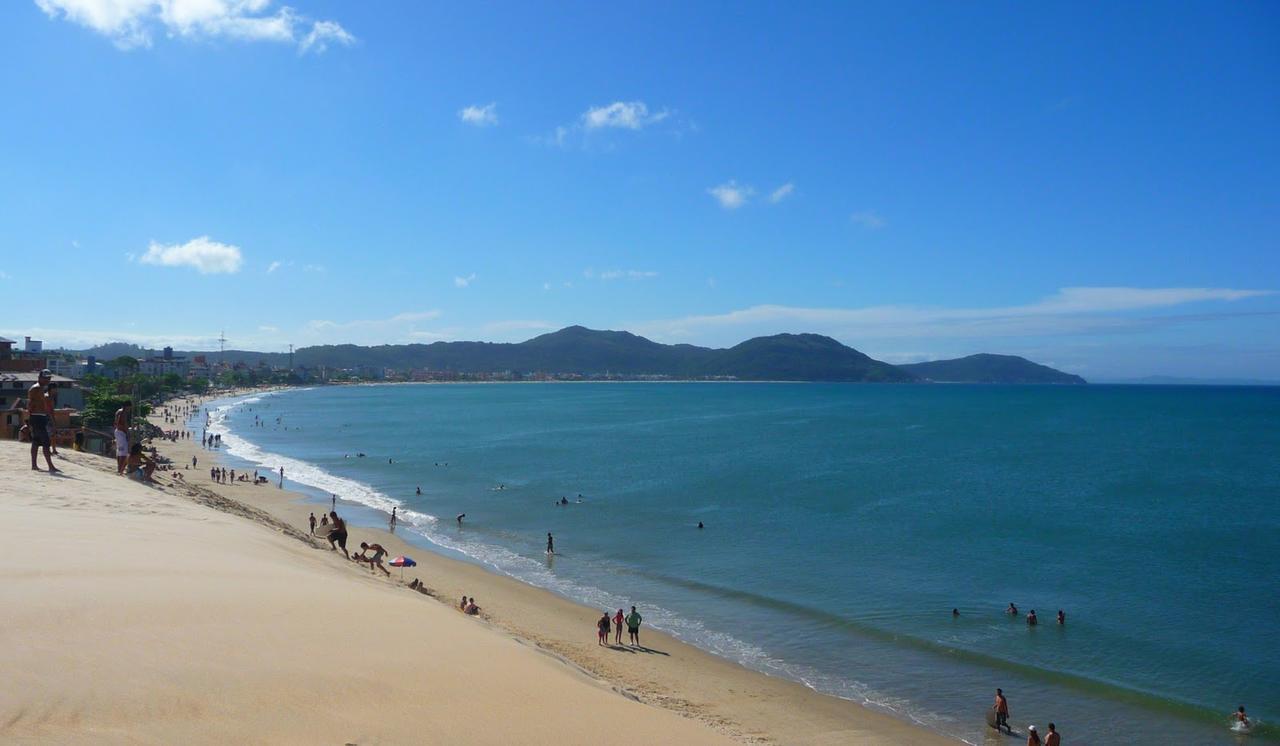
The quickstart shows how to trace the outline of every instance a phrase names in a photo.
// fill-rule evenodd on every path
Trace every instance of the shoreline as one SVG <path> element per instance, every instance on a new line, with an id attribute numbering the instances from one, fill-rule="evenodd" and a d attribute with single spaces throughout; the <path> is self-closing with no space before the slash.
<path id="1" fill-rule="evenodd" d="M 422 577 L 428 594 L 453 608 L 462 594 L 476 597 L 486 622 L 533 647 L 553 655 L 590 676 L 608 682 L 620 695 L 694 719 L 742 743 L 827 743 L 832 741 L 867 743 L 956 743 L 942 734 L 871 706 L 821 693 L 798 682 L 756 671 L 645 626 L 642 633 L 643 652 L 620 647 L 600 647 L 592 644 L 592 625 L 600 612 L 478 564 L 450 557 L 435 549 L 411 543 L 381 527 L 352 524 L 350 528 L 349 551 L 363 541 L 382 543 L 392 557 L 405 553 L 418 561 L 418 566 L 402 574 L 393 568 L 390 583 L 401 585 Z M 249 483 L 218 485 L 207 479 L 207 464 L 230 466 L 224 454 L 196 446 L 194 440 L 156 443 L 161 454 L 172 458 L 179 470 L 195 455 L 203 465 L 189 472 L 191 484 L 263 512 L 286 525 L 306 529 L 308 514 L 328 505 L 305 492 L 277 488 L 275 480 L 257 487 Z M 279 389 L 241 389 L 210 396 L 200 404 L 274 391 Z M 369 575 L 369 571 L 348 563 L 352 572 Z M 349 502 L 360 509 L 381 512 L 377 508 Z M 161 429 L 179 427 L 155 421 Z"/>

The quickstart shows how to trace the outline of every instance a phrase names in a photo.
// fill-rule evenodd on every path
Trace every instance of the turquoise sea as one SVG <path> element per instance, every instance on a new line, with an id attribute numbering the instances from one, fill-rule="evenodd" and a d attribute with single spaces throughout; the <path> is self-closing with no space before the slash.
<path id="1" fill-rule="evenodd" d="M 999 743 L 982 719 L 997 685 L 1007 691 L 1016 728 L 1055 721 L 1066 743 L 1231 743 L 1272 740 L 1280 723 L 1280 583 L 1280 388 L 631 383 L 620 384 L 401 385 L 315 388 L 212 403 L 212 424 L 233 464 L 286 469 L 287 482 L 324 500 L 336 492 L 355 522 L 380 523 L 395 504 L 423 547 L 471 560 L 597 608 L 637 605 L 655 627 L 766 673 L 800 680 L 820 691 L 886 710 L 972 743 Z M 1241 703 L 1264 724 L 1247 737 L 1229 731 L 1227 714 Z M 546 532 L 554 532 L 558 556 L 544 555 Z M 583 618 L 584 644 L 591 644 L 593 618 Z M 1030 629 L 1022 617 L 1033 608 L 1041 623 Z M 1010 601 L 1021 610 L 1016 619 L 1003 613 Z"/>

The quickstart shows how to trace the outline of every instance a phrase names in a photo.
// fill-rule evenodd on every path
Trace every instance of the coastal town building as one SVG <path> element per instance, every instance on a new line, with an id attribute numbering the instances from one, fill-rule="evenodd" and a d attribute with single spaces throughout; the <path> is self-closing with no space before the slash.
<path id="1" fill-rule="evenodd" d="M 159 376 L 172 374 L 187 378 L 191 364 L 186 358 L 174 356 L 172 347 L 166 346 L 163 350 L 162 355 L 158 357 L 151 357 L 139 362 L 138 371 L 144 375 Z"/>
<path id="2" fill-rule="evenodd" d="M 15 439 L 23 423 L 28 389 L 35 384 L 39 376 L 38 372 L 0 372 L 0 438 Z M 71 426 L 70 417 L 84 407 L 84 394 L 74 381 L 64 376 L 54 375 L 51 380 L 57 387 L 57 407 L 54 413 L 55 427 L 65 428 Z"/>

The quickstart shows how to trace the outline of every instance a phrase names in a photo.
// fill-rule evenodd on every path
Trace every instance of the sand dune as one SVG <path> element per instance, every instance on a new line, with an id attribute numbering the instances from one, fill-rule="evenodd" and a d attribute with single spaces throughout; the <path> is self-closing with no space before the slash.
<path id="1" fill-rule="evenodd" d="M 566 744 L 587 742 L 713 744 L 731 741 L 702 724 L 621 696 L 606 685 L 510 636 L 396 584 L 358 572 L 350 565 L 278 530 L 200 505 L 178 490 L 147 487 L 102 471 L 106 460 L 76 453 L 61 462 L 63 477 L 28 471 L 26 446 L 0 441 L 0 521 L 12 539 L 0 586 L 0 652 L 6 663 L 0 682 L 0 740 L 15 743 L 122 742 Z"/>

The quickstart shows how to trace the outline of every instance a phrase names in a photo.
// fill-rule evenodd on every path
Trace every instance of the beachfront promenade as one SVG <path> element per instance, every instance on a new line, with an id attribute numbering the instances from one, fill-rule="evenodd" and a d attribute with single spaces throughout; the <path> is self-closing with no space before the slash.
<path id="1" fill-rule="evenodd" d="M 420 560 L 419 568 L 387 578 L 328 550 L 328 544 L 307 535 L 307 515 L 318 508 L 290 491 L 242 483 L 217 485 L 202 477 L 214 455 L 192 441 L 158 441 L 159 453 L 180 466 L 198 455 L 201 468 L 183 471 L 186 483 L 161 470 L 151 486 L 116 476 L 114 460 L 73 452 L 58 462 L 63 476 L 29 471 L 27 444 L 0 442 L 0 517 L 23 544 L 7 564 L 0 602 L 10 613 L 0 637 L 9 675 L 0 683 L 0 740 L 22 742 L 80 741 L 346 743 L 732 743 L 940 743 L 945 739 L 885 715 L 756 673 L 646 629 L 644 653 L 596 646 L 591 626 L 598 612 L 473 566 L 424 552 L 381 530 L 351 525 L 349 547 L 366 540 Z M 485 611 L 481 620 L 456 611 L 458 597 L 475 596 Z M 430 594 L 406 587 L 418 577 Z"/>

